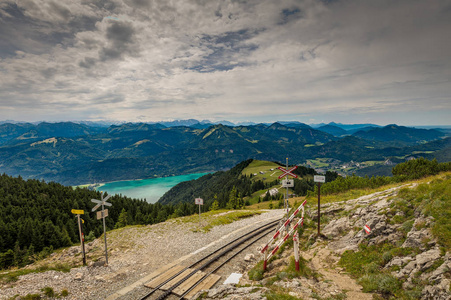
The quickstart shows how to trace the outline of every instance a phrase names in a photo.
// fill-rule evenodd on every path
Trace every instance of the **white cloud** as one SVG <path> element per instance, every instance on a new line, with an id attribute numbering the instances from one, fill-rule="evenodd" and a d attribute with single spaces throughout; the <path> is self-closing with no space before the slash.
<path id="1" fill-rule="evenodd" d="M 16 3 L 11 1 L 0 4 L 0 23 L 9 25 L 10 30 L 0 30 L 0 37 L 5 37 L 0 49 L 0 119 L 40 120 L 51 119 L 77 119 L 160 120 L 184 118 L 272 121 L 288 118 L 303 121 L 329 116 L 330 120 L 346 122 L 346 112 L 356 121 L 374 118 L 373 122 L 385 121 L 380 114 L 406 111 L 413 118 L 403 117 L 404 122 L 417 123 L 416 111 L 450 111 L 451 43 L 448 35 L 451 30 L 451 10 L 443 1 L 380 1 L 376 2 L 338 1 L 327 4 L 316 0 L 294 1 L 156 1 L 134 0 L 93 2 L 87 1 L 47 1 L 29 0 Z M 448 118 L 434 118 L 432 113 L 422 123 L 449 123 Z"/>

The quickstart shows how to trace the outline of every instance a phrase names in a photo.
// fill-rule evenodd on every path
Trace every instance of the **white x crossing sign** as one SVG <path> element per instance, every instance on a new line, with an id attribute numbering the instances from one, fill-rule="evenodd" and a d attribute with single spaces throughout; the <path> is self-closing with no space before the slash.
<path id="1" fill-rule="evenodd" d="M 277 168 L 283 172 L 278 178 L 280 179 L 288 175 L 292 176 L 292 177 L 296 178 L 299 177 L 295 174 L 291 172 L 298 168 L 296 167 L 298 166 L 296 166 L 292 167 L 292 168 L 288 170 L 282 167 L 279 167 Z"/>
<path id="2" fill-rule="evenodd" d="M 90 200 L 93 202 L 98 204 L 92 208 L 92 210 L 93 212 L 98 209 L 101 205 L 110 206 L 112 206 L 112 204 L 105 201 L 108 200 L 111 196 L 112 195 L 107 195 L 104 199 L 103 196 L 103 192 L 101 195 L 101 200 L 93 199 Z"/>

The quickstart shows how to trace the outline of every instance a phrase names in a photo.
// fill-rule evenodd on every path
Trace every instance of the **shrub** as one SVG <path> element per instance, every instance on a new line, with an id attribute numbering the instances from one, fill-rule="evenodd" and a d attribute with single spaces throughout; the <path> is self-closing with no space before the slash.
<path id="1" fill-rule="evenodd" d="M 55 293 L 53 289 L 54 288 L 49 287 L 45 287 L 42 289 L 40 290 L 43 291 L 44 295 L 48 297 L 55 297 Z"/>
<path id="2" fill-rule="evenodd" d="M 37 294 L 27 294 L 26 296 L 19 298 L 22 300 L 39 300 L 41 299 L 41 295 Z"/>
<path id="3" fill-rule="evenodd" d="M 250 280 L 258 281 L 262 279 L 263 279 L 263 272 L 264 274 L 263 265 L 264 261 L 259 261 L 250 271 L 249 269 L 248 275 Z"/>
<path id="4" fill-rule="evenodd" d="M 359 282 L 362 286 L 364 292 L 376 292 L 381 293 L 387 295 L 392 295 L 397 291 L 401 289 L 401 284 L 398 279 L 390 275 L 381 273 L 383 274 L 370 274 L 362 276 L 359 280 Z"/>

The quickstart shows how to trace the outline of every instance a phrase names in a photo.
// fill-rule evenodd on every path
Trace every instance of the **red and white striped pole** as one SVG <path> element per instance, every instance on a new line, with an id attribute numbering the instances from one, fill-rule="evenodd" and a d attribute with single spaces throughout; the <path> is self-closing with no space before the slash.
<path id="1" fill-rule="evenodd" d="M 280 234 L 283 229 L 286 228 L 287 224 L 288 226 L 292 220 L 299 212 L 302 208 L 302 219 L 304 216 L 304 205 L 306 204 L 307 200 L 305 200 L 297 209 L 284 223 L 276 232 L 274 235 L 263 248 L 262 247 L 261 253 L 265 253 L 269 246 Z"/>
<path id="2" fill-rule="evenodd" d="M 295 265 L 296 271 L 299 271 L 299 235 L 298 231 L 295 231 L 294 236 L 293 234 L 294 247 Z"/>
<path id="3" fill-rule="evenodd" d="M 304 213 L 304 207 L 307 201 L 306 199 L 293 213 L 276 232 L 273 236 L 263 248 L 262 247 L 261 253 L 264 254 L 264 259 L 263 270 L 266 271 L 267 267 L 267 262 L 274 254 L 279 248 L 280 246 L 291 234 L 299 225 L 299 224 L 303 225 Z M 288 232 L 282 241 L 278 243 L 278 244 L 268 256 L 267 256 L 266 252 L 268 249 L 270 245 L 280 234 L 282 230 L 288 226 L 293 219 L 302 209 L 302 214 L 301 218 L 293 228 L 290 232 Z"/>
<path id="4" fill-rule="evenodd" d="M 275 247 L 267 257 L 265 253 L 264 267 L 264 271 L 266 270 L 267 262 L 277 251 L 280 247 L 296 230 L 299 225 L 303 225 L 303 216 L 302 216 L 292 229 L 286 234 L 282 240 L 277 243 Z"/>

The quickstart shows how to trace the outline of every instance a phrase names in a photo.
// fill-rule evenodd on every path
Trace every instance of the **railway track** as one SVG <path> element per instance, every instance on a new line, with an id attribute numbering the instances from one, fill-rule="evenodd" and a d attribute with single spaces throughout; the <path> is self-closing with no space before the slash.
<path id="1" fill-rule="evenodd" d="M 187 281 L 190 280 L 190 287 L 179 294 L 179 299 L 183 299 L 193 290 L 206 279 L 225 264 L 257 241 L 265 236 L 274 229 L 274 227 L 281 221 L 277 220 L 259 227 L 235 239 L 205 256 L 188 266 L 184 268 L 177 269 L 175 273 L 168 278 L 160 282 L 139 300 L 149 299 L 153 295 L 154 299 L 160 300 L 168 298 L 172 293 L 176 289 Z M 161 290 L 162 286 L 166 289 L 165 291 Z"/>

